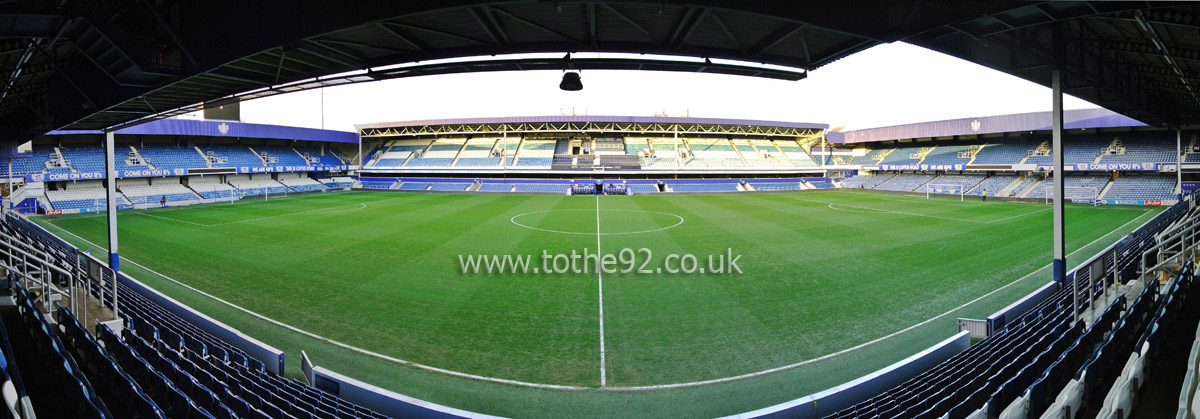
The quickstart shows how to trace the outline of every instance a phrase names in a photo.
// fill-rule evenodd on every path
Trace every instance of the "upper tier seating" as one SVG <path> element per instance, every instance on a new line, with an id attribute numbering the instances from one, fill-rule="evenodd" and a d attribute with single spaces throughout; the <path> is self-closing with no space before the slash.
<path id="1" fill-rule="evenodd" d="M 1138 163 L 1164 163 L 1176 161 L 1175 141 L 1152 137 L 1146 138 L 1139 138 L 1135 135 L 1122 136 L 1122 144 L 1125 148 L 1125 154 L 1104 154 L 1098 163 L 1105 164 Z"/>
<path id="2" fill-rule="evenodd" d="M 246 146 L 218 145 L 213 146 L 201 147 L 205 154 L 215 156 L 217 161 L 211 163 L 212 167 L 260 167 L 264 166 L 263 160 Z"/>
<path id="3" fill-rule="evenodd" d="M 978 151 L 972 164 L 1016 164 L 1033 150 L 1038 145 L 1032 144 L 1019 143 L 991 143 L 987 144 L 979 151 Z"/>
<path id="4" fill-rule="evenodd" d="M 523 156 L 516 159 L 516 166 L 525 167 L 534 167 L 549 168 L 552 163 L 552 157 L 531 157 Z"/>
<path id="5" fill-rule="evenodd" d="M 896 165 L 913 165 L 920 161 L 920 158 L 913 158 L 913 155 L 918 153 L 925 147 L 918 147 L 913 146 L 909 147 L 899 147 L 887 155 L 879 164 Z"/>
<path id="6" fill-rule="evenodd" d="M 970 145 L 939 145 L 927 154 L 920 164 L 927 165 L 940 165 L 963 164 L 967 163 L 972 159 L 969 157 L 959 157 L 958 153 L 968 151 Z"/>
<path id="7" fill-rule="evenodd" d="M 269 147 L 265 146 L 256 146 L 253 150 L 264 156 L 268 166 L 306 166 L 310 164 L 306 159 L 290 147 L 285 147 L 273 146 Z M 273 163 L 269 160 L 275 160 Z"/>
<path id="8" fill-rule="evenodd" d="M 460 157 L 454 164 L 455 167 L 486 167 L 499 166 L 501 161 L 500 157 L 472 158 L 468 158 Z"/>
<path id="9" fill-rule="evenodd" d="M 1179 197 L 1173 193 L 1176 185 L 1176 177 L 1168 175 L 1142 175 L 1124 174 L 1117 178 L 1103 197 L 1109 200 L 1175 200 Z"/>
<path id="10" fill-rule="evenodd" d="M 202 155 L 193 148 L 162 145 L 145 145 L 140 147 L 136 147 L 140 154 L 151 164 L 158 169 L 168 170 L 180 168 L 203 168 L 208 167 Z"/>
<path id="11" fill-rule="evenodd" d="M 105 171 L 105 159 L 102 147 L 90 146 L 64 146 L 59 148 L 63 156 L 75 170 L 82 172 L 101 172 Z M 126 153 L 118 154 L 120 160 L 124 159 Z M 125 147 L 122 151 L 129 151 Z M 145 167 L 137 167 L 139 169 Z"/>
<path id="12" fill-rule="evenodd" d="M 453 162 L 454 158 L 442 158 L 423 157 L 419 158 L 410 158 L 404 165 L 404 167 L 447 167 Z"/>
<path id="13" fill-rule="evenodd" d="M 335 149 L 327 149 L 326 154 L 322 155 L 319 149 L 312 147 L 293 147 L 294 150 L 302 155 L 310 159 L 315 159 L 315 161 L 309 163 L 311 164 L 335 166 L 346 164 L 339 158 L 335 156 L 332 151 Z"/>
<path id="14" fill-rule="evenodd" d="M 931 174 L 909 174 L 900 174 L 876 186 L 874 189 L 898 191 L 914 191 L 935 177 Z"/>

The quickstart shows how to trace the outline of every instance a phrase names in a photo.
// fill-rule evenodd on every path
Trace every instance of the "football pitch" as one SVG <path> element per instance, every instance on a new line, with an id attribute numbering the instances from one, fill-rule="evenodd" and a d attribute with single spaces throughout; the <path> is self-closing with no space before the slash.
<path id="1" fill-rule="evenodd" d="M 119 214 L 122 269 L 131 276 L 208 315 L 287 352 L 289 374 L 297 376 L 301 348 L 321 366 L 403 394 L 462 409 L 506 416 L 716 416 L 761 408 L 829 388 L 905 358 L 954 334 L 956 317 L 982 318 L 1046 283 L 1050 276 L 1052 212 L 1047 204 L 928 199 L 912 195 L 846 191 L 724 195 L 556 196 L 406 193 L 358 191 L 304 195 L 177 208 L 123 211 Z M 1067 206 L 1068 264 L 1072 267 L 1156 215 L 1159 208 Z M 107 237 L 103 214 L 35 217 L 36 222 L 79 247 L 101 253 Z M 493 256 L 507 259 L 503 272 L 470 262 Z M 517 273 L 511 261 L 529 261 Z"/>

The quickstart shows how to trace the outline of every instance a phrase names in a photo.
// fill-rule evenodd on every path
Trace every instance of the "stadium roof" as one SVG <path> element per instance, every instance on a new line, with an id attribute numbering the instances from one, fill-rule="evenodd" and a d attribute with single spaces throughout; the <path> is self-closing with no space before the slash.
<path id="1" fill-rule="evenodd" d="M 247 123 L 232 121 L 207 120 L 165 119 L 129 127 L 116 131 L 117 134 L 134 135 L 206 136 L 211 137 L 280 139 L 300 141 L 323 142 L 358 143 L 358 135 L 352 132 L 285 126 Z M 54 130 L 45 135 L 89 135 L 102 134 L 103 130 Z"/>
<path id="2" fill-rule="evenodd" d="M 842 136 L 829 135 L 829 142 L 849 144 L 907 139 L 979 135 L 1012 132 L 1050 130 L 1052 121 L 1050 111 L 1018 114 L 956 119 L 865 129 L 844 132 Z M 1136 120 L 1104 109 L 1064 110 L 1063 120 L 1065 129 L 1147 126 Z"/>
<path id="3" fill-rule="evenodd" d="M 1051 67 L 1064 70 L 1067 93 L 1153 125 L 1200 123 L 1200 20 L 1193 4 L 1158 2 L 857 1 L 815 2 L 693 0 L 685 2 L 639 1 L 606 2 L 480 1 L 411 2 L 386 0 L 359 0 L 351 8 L 340 2 L 283 0 L 146 2 L 137 0 L 66 2 L 47 0 L 10 0 L 0 17 L 0 73 L 6 76 L 0 91 L 0 136 L 17 142 L 54 129 L 103 129 L 203 102 L 222 103 L 238 93 L 254 91 L 257 96 L 420 73 L 387 73 L 389 66 L 440 59 L 540 52 L 623 52 L 738 60 L 810 70 L 878 44 L 902 40 L 941 51 L 1046 85 Z M 677 71 L 710 71 L 707 59 L 676 66 Z M 471 65 L 428 68 L 431 73 L 473 71 Z M 613 63 L 628 68 L 642 68 L 634 63 Z M 340 76 L 313 82 L 314 76 Z"/>
<path id="4" fill-rule="evenodd" d="M 513 117 L 468 118 L 438 119 L 356 124 L 358 130 L 385 128 L 469 124 L 515 124 L 548 122 L 553 123 L 576 122 L 661 124 L 696 124 L 756 126 L 822 130 L 830 128 L 828 124 L 735 119 L 680 117 L 649 117 L 627 116 L 584 116 L 575 115 L 571 116 L 535 116 Z"/>

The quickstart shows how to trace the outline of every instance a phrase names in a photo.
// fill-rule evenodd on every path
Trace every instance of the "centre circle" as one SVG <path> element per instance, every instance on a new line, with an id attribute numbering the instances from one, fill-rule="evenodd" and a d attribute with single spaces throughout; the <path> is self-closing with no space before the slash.
<path id="1" fill-rule="evenodd" d="M 680 215 L 665 212 L 627 209 L 559 209 L 528 212 L 513 216 L 510 220 L 514 225 L 533 230 L 563 234 L 584 235 L 624 235 L 656 232 L 670 229 L 683 224 L 684 218 Z M 599 231 L 596 230 L 599 222 Z"/>

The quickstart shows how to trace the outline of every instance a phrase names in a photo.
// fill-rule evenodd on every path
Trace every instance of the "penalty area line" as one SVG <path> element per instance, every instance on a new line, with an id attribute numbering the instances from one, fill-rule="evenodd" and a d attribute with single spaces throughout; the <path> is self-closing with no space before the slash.
<path id="1" fill-rule="evenodd" d="M 595 390 L 597 387 L 587 387 L 536 383 L 476 375 L 430 366 L 385 355 L 341 342 L 307 331 L 260 314 L 205 292 L 160 273 L 122 256 L 122 259 L 148 272 L 191 291 L 279 327 L 361 354 L 398 364 L 448 375 L 482 381 L 536 388 L 562 390 Z M 740 375 L 707 380 L 659 385 L 618 387 L 602 386 L 599 390 L 614 391 L 643 391 L 690 387 L 734 381 L 791 369 L 843 355 L 889 339 L 930 323 L 960 310 L 1011 286 L 1021 282 L 1042 271 L 1050 268 L 1053 264 L 1048 264 L 994 290 L 931 318 L 864 343 L 814 358 L 787 365 Z M 1153 210 L 1145 210 L 1142 214 L 1067 255 L 1069 257 L 1088 248 L 1149 214 Z M 103 248 L 67 230 L 51 223 L 49 219 L 47 224 L 92 246 L 98 250 Z"/>
<path id="2" fill-rule="evenodd" d="M 459 377 L 491 382 L 537 388 L 565 390 L 588 390 L 594 387 L 587 387 L 536 383 L 482 376 L 435 367 L 393 357 L 347 344 L 282 322 L 245 308 L 191 286 L 122 256 L 121 259 L 150 273 L 191 291 L 281 328 L 355 352 L 398 364 Z M 61 227 L 55 225 L 54 227 L 98 249 L 103 248 Z"/>

